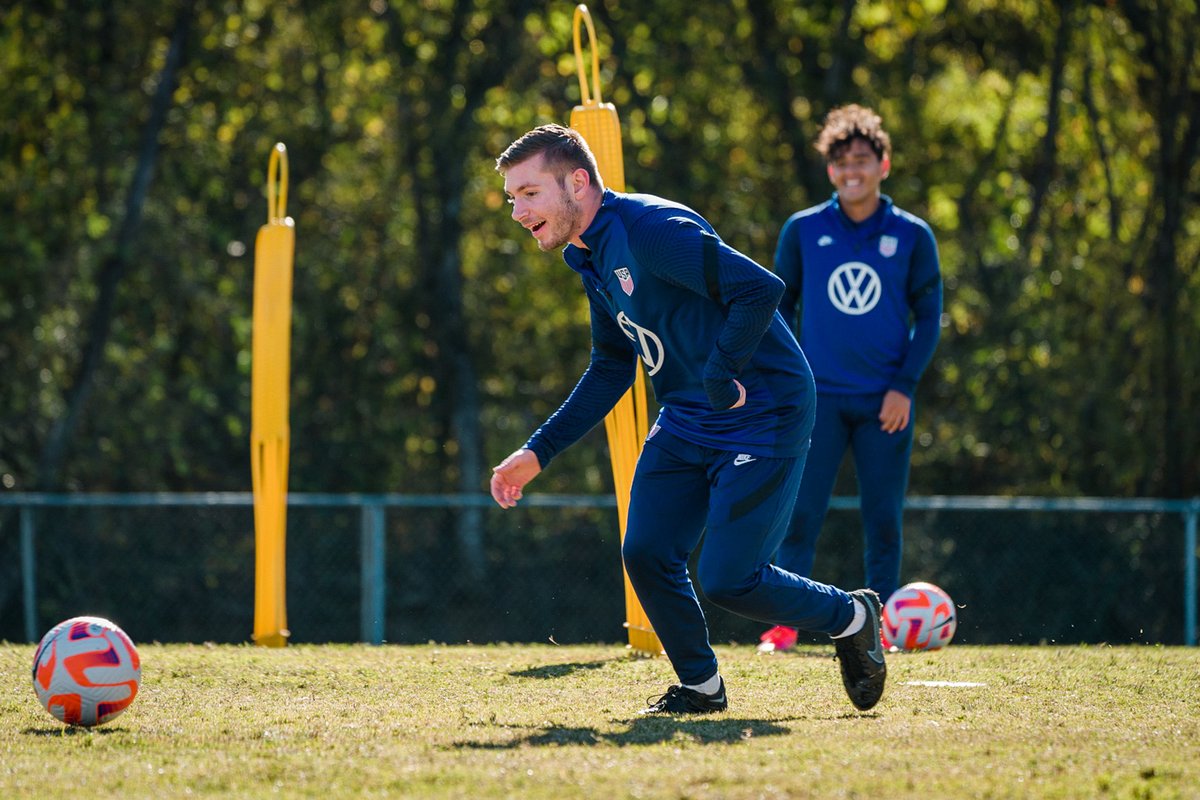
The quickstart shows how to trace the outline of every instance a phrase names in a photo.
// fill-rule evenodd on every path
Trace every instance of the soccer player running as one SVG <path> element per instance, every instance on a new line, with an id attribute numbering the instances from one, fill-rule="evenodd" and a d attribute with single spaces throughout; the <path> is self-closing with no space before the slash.
<path id="1" fill-rule="evenodd" d="M 526 442 L 493 470 L 490 493 L 503 509 L 520 501 L 525 486 L 557 455 L 601 421 L 633 383 L 638 356 L 644 362 L 662 411 L 648 436 L 635 471 L 622 556 L 633 587 L 680 680 L 641 713 L 699 713 L 725 710 L 726 692 L 687 564 L 706 530 L 696 575 L 709 600 L 742 616 L 833 635 L 845 689 L 858 709 L 872 708 L 883 693 L 886 669 L 880 638 L 880 600 L 869 589 L 849 592 L 805 578 L 770 564 L 790 518 L 812 431 L 814 387 L 810 369 L 795 339 L 776 309 L 784 287 L 778 278 L 722 241 L 707 221 L 690 208 L 650 195 L 619 193 L 603 188 L 593 155 L 579 133 L 562 126 L 546 124 L 515 140 L 496 161 L 515 220 L 528 230 L 544 252 L 561 248 L 567 265 L 578 273 L 591 308 L 591 361 L 571 394 Z"/>
<path id="2" fill-rule="evenodd" d="M 816 547 L 839 468 L 848 447 L 853 451 L 865 540 L 866 584 L 885 601 L 898 588 L 902 550 L 902 513 L 913 441 L 912 394 L 939 341 L 942 287 L 936 242 L 927 222 L 896 207 L 880 188 L 890 169 L 890 139 L 875 111 L 855 104 L 831 110 L 815 143 L 835 190 L 831 200 L 792 215 L 782 227 L 775 255 L 775 270 L 786 286 L 779 311 L 790 326 L 798 315 L 797 336 L 812 366 L 817 390 L 816 418 L 811 446 L 789 532 L 774 563 L 798 575 L 811 576 Z M 795 626 L 780 625 L 763 633 L 760 651 L 787 650 L 797 641 Z"/>

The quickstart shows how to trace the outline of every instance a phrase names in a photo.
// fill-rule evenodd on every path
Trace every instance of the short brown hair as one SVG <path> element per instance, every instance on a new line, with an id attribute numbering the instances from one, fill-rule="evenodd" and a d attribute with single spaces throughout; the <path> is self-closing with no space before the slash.
<path id="1" fill-rule="evenodd" d="M 521 136 L 506 148 L 496 162 L 496 170 L 503 175 L 512 167 L 540 154 L 544 154 L 545 164 L 561 183 L 568 172 L 581 168 L 586 170 L 594 186 L 602 187 L 596 160 L 586 141 L 578 131 L 556 124 L 547 124 L 534 129 Z"/>
<path id="2" fill-rule="evenodd" d="M 834 108 L 828 113 L 815 143 L 815 148 L 827 162 L 836 161 L 849 146 L 854 139 L 861 139 L 866 142 L 880 159 L 890 156 L 891 148 L 890 137 L 882 127 L 882 118 L 870 108 L 854 104 Z"/>

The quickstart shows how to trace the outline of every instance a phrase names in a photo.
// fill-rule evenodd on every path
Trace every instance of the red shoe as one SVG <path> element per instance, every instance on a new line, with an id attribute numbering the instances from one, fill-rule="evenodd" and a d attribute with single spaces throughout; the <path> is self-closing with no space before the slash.
<path id="1" fill-rule="evenodd" d="M 776 626 L 762 634 L 758 651 L 763 653 L 782 652 L 792 648 L 797 643 L 798 631 L 793 628 L 781 625 Z"/>

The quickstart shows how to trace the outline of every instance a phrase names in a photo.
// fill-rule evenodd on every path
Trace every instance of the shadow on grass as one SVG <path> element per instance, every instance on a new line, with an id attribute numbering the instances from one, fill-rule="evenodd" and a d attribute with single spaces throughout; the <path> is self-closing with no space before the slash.
<path id="1" fill-rule="evenodd" d="M 550 726 L 505 742 L 489 741 L 462 741 L 455 744 L 456 748 L 488 750 L 504 750 L 522 747 L 612 744 L 622 746 L 665 743 L 681 737 L 703 744 L 731 744 L 757 737 L 789 734 L 791 729 L 770 721 L 750 719 L 677 719 L 669 717 L 646 717 L 632 720 L 627 730 L 614 733 L 600 732 L 593 728 Z"/>
<path id="2" fill-rule="evenodd" d="M 60 725 L 55 727 L 25 728 L 22 733 L 29 736 L 39 736 L 43 737 L 54 736 L 62 736 L 105 735 L 128 732 L 122 727 L 108 727 L 102 728 L 98 727 L 70 726 Z"/>
<path id="3" fill-rule="evenodd" d="M 565 677 L 581 670 L 592 670 L 599 669 L 610 663 L 620 659 L 602 659 L 595 661 L 548 665 L 530 668 L 509 673 L 512 677 L 528 678 L 551 679 Z"/>

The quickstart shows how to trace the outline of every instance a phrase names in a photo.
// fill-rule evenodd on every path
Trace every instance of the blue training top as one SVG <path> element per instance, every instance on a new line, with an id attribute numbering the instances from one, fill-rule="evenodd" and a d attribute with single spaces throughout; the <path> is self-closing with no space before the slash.
<path id="1" fill-rule="evenodd" d="M 853 222 L 841 210 L 836 192 L 829 202 L 792 214 L 781 230 L 775 254 L 775 270 L 786 286 L 779 311 L 791 325 L 800 306 L 799 338 L 813 369 L 818 392 L 836 394 L 881 394 L 892 388 L 912 398 L 918 380 L 930 361 L 939 338 L 942 307 L 942 286 L 936 242 L 931 230 L 925 221 L 896 207 L 885 194 L 875 214 L 860 223 Z"/>
<path id="2" fill-rule="evenodd" d="M 600 422 L 633 383 L 637 356 L 642 358 L 661 409 L 657 425 L 687 441 L 707 447 L 765 457 L 800 456 L 808 439 L 805 417 L 811 413 L 815 389 L 810 368 L 791 331 L 776 309 L 784 288 L 781 279 L 723 242 L 704 218 L 687 207 L 649 195 L 627 194 L 605 190 L 601 207 L 581 238 L 587 249 L 568 244 L 563 253 L 566 264 L 579 273 L 590 304 L 592 346 L 589 366 L 566 401 L 524 445 L 536 454 L 542 466 Z M 747 390 L 746 405 L 731 410 L 738 398 L 735 377 Z"/>

